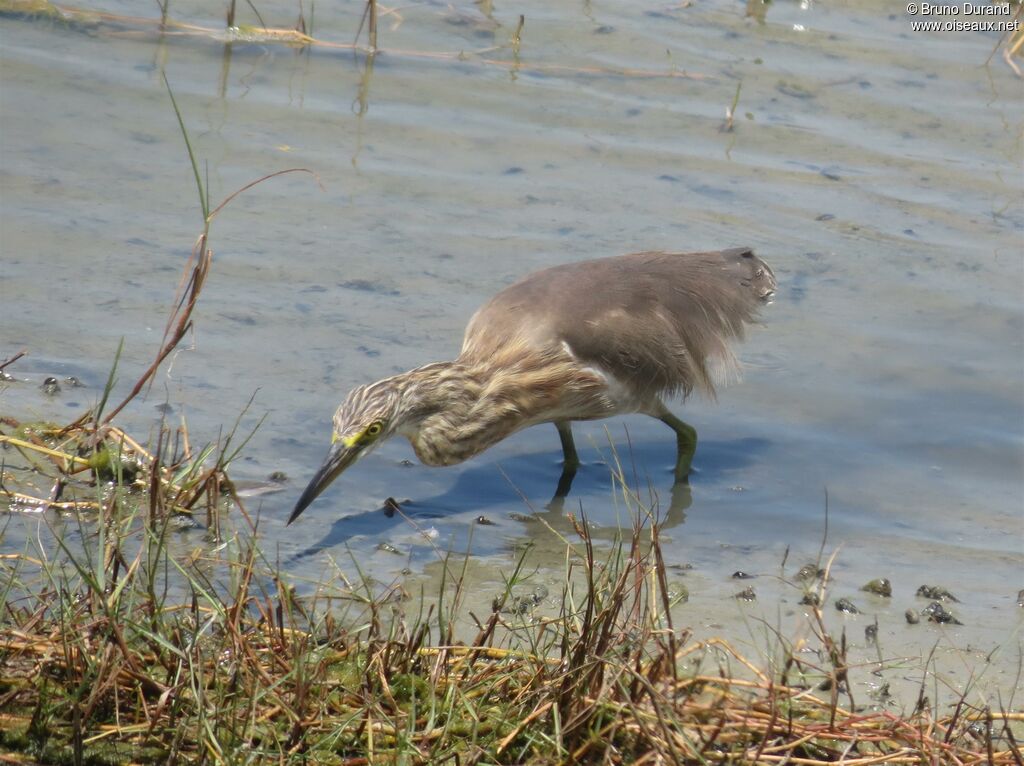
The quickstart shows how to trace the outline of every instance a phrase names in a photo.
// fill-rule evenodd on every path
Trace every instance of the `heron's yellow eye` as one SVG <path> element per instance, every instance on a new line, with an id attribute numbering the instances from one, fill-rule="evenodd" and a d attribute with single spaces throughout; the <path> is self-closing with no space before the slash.
<path id="1" fill-rule="evenodd" d="M 371 437 L 376 437 L 382 432 L 383 428 L 383 424 L 379 421 L 375 421 L 367 428 L 365 432 L 366 436 Z"/>

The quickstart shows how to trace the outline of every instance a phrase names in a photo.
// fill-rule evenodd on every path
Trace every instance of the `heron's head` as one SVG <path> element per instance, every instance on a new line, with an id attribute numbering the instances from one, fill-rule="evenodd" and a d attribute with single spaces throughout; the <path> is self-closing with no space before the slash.
<path id="1" fill-rule="evenodd" d="M 336 411 L 333 420 L 332 445 L 324 461 L 300 497 L 288 521 L 290 525 L 343 471 L 376 446 L 394 434 L 404 423 L 402 415 L 404 388 L 396 377 L 353 389 Z"/>

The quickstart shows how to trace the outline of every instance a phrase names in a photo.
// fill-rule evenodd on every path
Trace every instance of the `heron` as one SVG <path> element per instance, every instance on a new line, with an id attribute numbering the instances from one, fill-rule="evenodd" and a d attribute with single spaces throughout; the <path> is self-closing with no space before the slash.
<path id="1" fill-rule="evenodd" d="M 570 480 L 580 464 L 570 423 L 638 412 L 659 419 L 677 434 L 676 482 L 687 482 L 697 442 L 697 430 L 673 414 L 662 400 L 672 396 L 688 397 L 695 389 L 714 399 L 716 383 L 729 378 L 739 367 L 731 345 L 757 317 L 759 307 L 771 300 L 777 284 L 773 272 L 749 247 L 691 253 L 647 252 L 575 262 L 535 271 L 495 295 L 471 316 L 456 360 L 433 363 L 352 389 L 333 416 L 332 447 L 291 511 L 289 525 L 345 470 L 392 435 L 407 437 L 419 461 L 428 466 L 452 466 L 476 455 L 516 432 L 542 422 L 556 425 L 563 453 L 563 478 Z"/>

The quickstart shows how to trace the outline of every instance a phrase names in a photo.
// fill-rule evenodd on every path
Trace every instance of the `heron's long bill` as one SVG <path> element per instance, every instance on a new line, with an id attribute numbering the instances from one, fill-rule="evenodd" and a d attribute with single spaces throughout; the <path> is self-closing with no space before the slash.
<path id="1" fill-rule="evenodd" d="M 323 463 L 311 480 L 299 499 L 286 524 L 291 524 L 334 480 L 341 473 L 356 460 L 360 452 L 360 448 L 346 446 L 340 441 L 332 446 Z"/>

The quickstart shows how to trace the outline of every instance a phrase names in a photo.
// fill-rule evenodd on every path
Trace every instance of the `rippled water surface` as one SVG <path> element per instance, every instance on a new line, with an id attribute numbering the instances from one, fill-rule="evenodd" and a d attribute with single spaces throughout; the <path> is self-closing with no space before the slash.
<path id="1" fill-rule="evenodd" d="M 359 2 L 316 4 L 314 35 L 340 47 L 296 48 L 130 24 L 61 23 L 12 17 L 0 19 L 0 235 L 0 357 L 27 348 L 0 392 L 0 415 L 69 421 L 97 399 L 122 336 L 119 394 L 147 367 L 159 343 L 174 289 L 201 223 L 192 173 L 162 79 L 167 73 L 214 200 L 283 167 L 309 167 L 323 186 L 298 173 L 266 182 L 238 199 L 214 222 L 214 269 L 197 311 L 195 333 L 119 422 L 142 440 L 155 429 L 164 401 L 186 418 L 194 442 L 210 441 L 242 415 L 244 429 L 267 417 L 230 472 L 243 483 L 283 470 L 291 479 L 285 491 L 252 499 L 266 546 L 296 578 L 320 579 L 334 566 L 388 580 L 435 578 L 443 552 L 472 550 L 473 598 L 484 612 L 527 539 L 543 580 L 558 583 L 564 549 L 549 527 L 570 534 L 565 512 L 582 510 L 604 538 L 630 523 L 630 506 L 611 485 L 609 465 L 617 455 L 631 484 L 667 516 L 664 553 L 692 597 L 679 616 L 702 637 L 723 633 L 758 652 L 774 627 L 789 637 L 801 629 L 800 594 L 777 577 L 818 556 L 828 511 L 826 554 L 836 551 L 832 595 L 852 597 L 865 615 L 828 618 L 865 651 L 862 629 L 878 617 L 881 648 L 890 656 L 924 657 L 937 642 L 953 688 L 973 674 L 994 690 L 1013 687 L 1021 646 L 1024 576 L 1024 283 L 1020 162 L 1021 82 L 993 51 L 999 35 L 913 32 L 901 6 L 878 2 L 745 5 L 715 1 L 694 3 L 413 3 L 381 18 L 380 53 L 371 64 L 350 50 L 363 8 Z M 465 464 L 441 470 L 419 466 L 405 441 L 391 441 L 348 472 L 286 532 L 283 521 L 328 446 L 331 413 L 349 387 L 457 354 L 465 322 L 479 303 L 520 276 L 542 266 L 645 249 L 693 250 L 753 245 L 779 277 L 779 294 L 741 351 L 747 374 L 713 403 L 696 399 L 676 408 L 701 434 L 690 498 L 672 490 L 673 435 L 657 421 L 639 417 L 576 425 L 583 467 L 563 508 L 546 508 L 561 469 L 558 436 L 549 425 L 522 432 Z M 903 615 L 923 583 L 944 585 L 960 597 L 961 628 L 906 624 Z M 18 552 L 37 534 L 40 515 L 9 513 L 0 547 Z M 199 27 L 223 29 L 219 6 L 171 0 L 171 16 Z M 256 5 L 267 25 L 290 27 L 299 13 L 296 2 L 263 0 Z M 38 386 L 47 375 L 75 375 L 87 385 L 48 398 Z M 857 591 L 871 577 L 890 577 L 896 593 L 889 601 Z M 91 7 L 117 14 L 156 14 L 136 3 L 98 0 Z M 380 510 L 388 496 L 403 501 L 409 520 Z M 760 599 L 748 606 L 731 597 L 750 583 Z M 518 50 L 510 44 L 521 13 L 525 18 Z M 739 569 L 759 576 L 742 584 L 729 576 Z M 738 93 L 733 129 L 723 123 Z"/>

